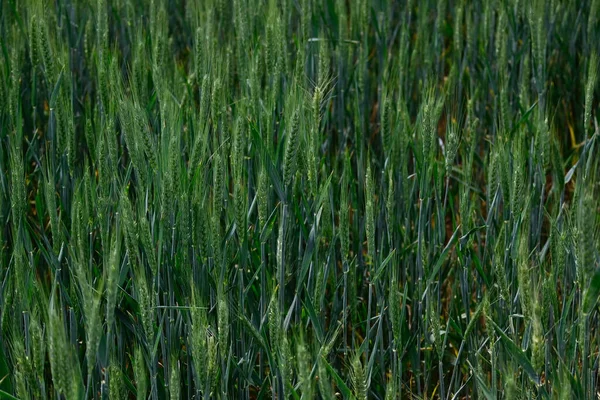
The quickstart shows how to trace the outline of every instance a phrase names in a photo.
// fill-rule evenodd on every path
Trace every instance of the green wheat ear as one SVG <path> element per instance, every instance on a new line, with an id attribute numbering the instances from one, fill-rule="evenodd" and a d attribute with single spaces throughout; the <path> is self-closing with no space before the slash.
<path id="1" fill-rule="evenodd" d="M 112 360 L 110 365 L 107 370 L 108 374 L 109 388 L 109 394 L 110 398 L 121 399 L 126 399 L 128 395 L 128 391 L 126 385 L 124 381 L 124 375 L 118 364 L 116 360 Z"/>
<path id="2" fill-rule="evenodd" d="M 100 343 L 102 332 L 102 315 L 100 307 L 101 303 L 101 291 L 95 294 L 94 290 L 89 290 L 88 293 L 89 298 L 84 302 L 86 321 L 86 357 L 88 365 L 88 385 L 89 385 L 95 368 L 98 349 Z"/>
<path id="3" fill-rule="evenodd" d="M 154 304 L 155 294 L 148 286 L 146 275 L 142 267 L 138 269 L 134 269 L 135 277 L 135 287 L 137 294 L 137 298 L 139 305 L 143 330 L 145 334 L 147 342 L 152 343 L 155 337 L 155 330 L 154 323 L 155 311 Z"/>
<path id="4" fill-rule="evenodd" d="M 392 119 L 392 105 L 391 101 L 384 96 L 382 99 L 382 108 L 380 114 L 380 126 L 382 142 L 383 148 L 385 153 L 386 159 L 390 159 L 393 150 L 394 144 L 393 126 L 394 122 Z"/>
<path id="5" fill-rule="evenodd" d="M 105 276 L 106 286 L 106 319 L 108 332 L 111 332 L 114 321 L 115 310 L 117 297 L 118 281 L 120 273 L 121 262 L 120 257 L 121 243 L 119 230 L 113 234 L 111 240 L 110 253 L 108 263 L 108 267 L 105 271 L 106 277 Z"/>
<path id="6" fill-rule="evenodd" d="M 369 262 L 373 267 L 376 262 L 375 226 L 375 194 L 373 178 L 370 161 L 368 159 L 367 164 L 367 168 L 365 178 L 365 197 L 366 203 L 365 210 L 366 214 L 365 225 L 369 258 Z"/>
<path id="7" fill-rule="evenodd" d="M 311 373 L 312 365 L 311 356 L 309 352 L 302 333 L 299 333 L 296 337 L 296 361 L 298 378 L 302 393 L 302 397 L 308 399 L 313 398 L 314 386 L 311 377 Z"/>
<path id="8" fill-rule="evenodd" d="M 460 139 L 458 131 L 457 123 L 451 123 L 448 131 L 447 132 L 447 138 L 445 158 L 445 162 L 446 176 L 449 177 L 452 167 L 457 155 L 460 143 Z"/>
<path id="9" fill-rule="evenodd" d="M 360 353 L 357 351 L 352 357 L 350 361 L 350 369 L 349 373 L 355 398 L 358 400 L 366 400 L 368 393 L 368 385 L 366 371 L 364 366 L 362 362 Z"/>
<path id="10" fill-rule="evenodd" d="M 188 340 L 190 345 L 196 380 L 196 386 L 202 389 L 206 386 L 207 375 L 210 369 L 207 364 L 209 360 L 208 347 L 208 322 L 205 307 L 203 307 L 200 294 L 196 288 L 191 287 L 191 306 L 190 311 L 192 324 L 188 333 Z"/>
<path id="11" fill-rule="evenodd" d="M 393 377 L 388 380 L 388 381 L 386 385 L 385 400 L 393 400 L 397 398 L 398 394 L 397 392 L 396 379 L 397 378 Z"/>
<path id="12" fill-rule="evenodd" d="M 31 369 L 31 360 L 26 356 L 25 347 L 23 343 L 24 338 L 23 338 L 19 329 L 13 328 L 11 334 L 10 346 L 11 350 L 18 362 L 15 367 L 14 376 L 15 384 L 16 388 L 15 391 L 17 395 L 23 398 L 27 398 L 30 397 L 29 391 L 27 383 L 28 377 L 28 373 Z"/>
<path id="13" fill-rule="evenodd" d="M 280 351 L 282 336 L 281 320 L 281 316 L 277 299 L 276 294 L 275 296 L 276 291 L 273 291 L 271 299 L 269 304 L 268 313 L 268 324 L 270 341 L 271 351 L 274 354 L 278 354 Z"/>
<path id="14" fill-rule="evenodd" d="M 386 215 L 387 217 L 386 222 L 388 226 L 388 233 L 392 233 L 395 226 L 396 216 L 395 212 L 396 206 L 396 197 L 394 183 L 394 174 L 392 169 L 388 169 L 388 192 L 386 198 Z M 391 234 L 389 239 L 392 246 L 392 239 Z"/>
<path id="15" fill-rule="evenodd" d="M 53 382 L 58 392 L 63 394 L 69 398 L 78 398 L 79 386 L 81 377 L 77 373 L 79 370 L 79 365 L 72 350 L 71 345 L 68 341 L 67 333 L 65 330 L 65 325 L 55 302 L 50 306 L 49 315 L 49 335 L 48 352 L 51 368 Z"/>
<path id="16" fill-rule="evenodd" d="M 318 374 L 318 384 L 319 392 L 323 399 L 333 399 L 335 398 L 329 375 L 327 370 L 325 366 L 325 362 L 321 357 L 317 362 L 318 370 L 317 368 Z"/>
<path id="17" fill-rule="evenodd" d="M 150 265 L 150 269 L 152 273 L 152 276 L 156 276 L 158 272 L 158 267 L 156 255 L 155 251 L 155 247 L 152 234 L 150 230 L 150 225 L 145 215 L 141 215 L 139 218 L 139 226 L 140 240 L 146 256 Z"/>
<path id="18" fill-rule="evenodd" d="M 44 371 L 47 348 L 45 330 L 44 332 L 42 317 L 38 307 L 36 305 L 35 310 L 32 314 L 30 333 L 31 337 L 33 366 L 34 372 L 39 383 L 43 386 L 45 380 L 44 375 Z"/>
<path id="19" fill-rule="evenodd" d="M 146 399 L 147 397 L 148 381 L 146 369 L 146 364 L 144 358 L 143 352 L 140 346 L 137 346 L 134 351 L 133 364 L 133 369 L 136 389 L 137 399 Z"/>
<path id="20" fill-rule="evenodd" d="M 299 126 L 300 116 L 298 110 L 295 110 L 292 114 L 289 127 L 287 130 L 287 135 L 285 151 L 283 163 L 283 177 L 284 183 L 288 188 L 291 184 L 292 180 L 296 173 L 298 158 L 297 159 L 298 148 Z"/>
<path id="21" fill-rule="evenodd" d="M 585 93 L 584 116 L 584 129 L 587 133 L 590 125 L 591 117 L 593 96 L 597 81 L 598 73 L 598 69 L 600 62 L 597 51 L 593 51 L 590 56 L 588 69 L 587 80 L 585 86 Z"/>
<path id="22" fill-rule="evenodd" d="M 350 235 L 349 206 L 346 181 L 345 179 L 342 179 L 341 193 L 340 198 L 339 223 L 340 247 L 342 260 L 347 264 L 349 260 L 350 254 Z"/>
<path id="23" fill-rule="evenodd" d="M 229 306 L 224 287 L 220 287 L 217 291 L 217 313 L 218 321 L 217 323 L 218 329 L 219 349 L 222 355 L 227 353 L 229 345 L 229 322 L 230 324 L 229 315 Z"/>
<path id="24" fill-rule="evenodd" d="M 180 399 L 180 393 L 181 389 L 180 387 L 181 383 L 180 376 L 180 370 L 179 361 L 177 357 L 173 356 L 171 360 L 171 367 L 169 383 L 169 392 L 171 400 L 176 400 Z"/>
<path id="25" fill-rule="evenodd" d="M 293 373 L 293 358 L 291 350 L 291 346 L 286 333 L 284 331 L 282 334 L 282 339 L 280 345 L 281 350 L 279 354 L 279 368 L 283 383 L 284 390 L 283 391 L 285 396 L 287 397 L 291 394 L 289 389 L 292 387 Z"/>
<path id="26" fill-rule="evenodd" d="M 258 207 L 259 227 L 261 230 L 264 229 L 268 216 L 269 205 L 268 202 L 269 186 L 267 176 L 265 169 L 267 167 L 261 167 L 258 178 L 258 184 L 257 195 Z"/>
<path id="27" fill-rule="evenodd" d="M 390 283 L 390 287 L 388 296 L 388 300 L 390 312 L 390 316 L 392 327 L 395 351 L 400 352 L 402 343 L 402 317 L 403 313 L 402 306 L 402 301 L 397 280 L 394 276 Z"/>

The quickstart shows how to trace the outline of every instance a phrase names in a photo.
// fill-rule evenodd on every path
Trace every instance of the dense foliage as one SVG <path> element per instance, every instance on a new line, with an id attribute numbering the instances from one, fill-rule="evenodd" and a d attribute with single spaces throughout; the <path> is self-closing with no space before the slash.
<path id="1" fill-rule="evenodd" d="M 27 399 L 299 398 L 594 399 L 599 389 L 600 177 L 597 83 L 600 39 L 600 0 L 348 0 L 82 0 L 3 0 L 0 9 L 0 397 Z"/>

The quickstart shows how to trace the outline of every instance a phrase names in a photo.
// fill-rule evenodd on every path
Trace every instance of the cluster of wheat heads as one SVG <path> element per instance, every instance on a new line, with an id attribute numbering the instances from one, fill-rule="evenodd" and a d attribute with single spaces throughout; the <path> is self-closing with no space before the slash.
<path id="1" fill-rule="evenodd" d="M 0 397 L 11 399 L 211 399 L 415 399 L 595 399 L 599 391 L 600 329 L 598 298 L 600 294 L 600 153 L 597 90 L 600 42 L 600 0 L 519 0 L 204 0 L 0 0 Z"/>

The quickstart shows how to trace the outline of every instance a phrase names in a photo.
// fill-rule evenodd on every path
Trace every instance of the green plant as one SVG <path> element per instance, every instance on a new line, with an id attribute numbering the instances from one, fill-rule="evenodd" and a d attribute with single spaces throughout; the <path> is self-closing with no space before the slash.
<path id="1" fill-rule="evenodd" d="M 177 1 L 89 0 L 77 1 L 5 0 L 0 7 L 0 397 L 53 399 L 150 398 L 332 399 L 401 398 L 596 398 L 599 385 L 600 207 L 597 87 L 600 1 L 334 0 L 237 0 Z"/>

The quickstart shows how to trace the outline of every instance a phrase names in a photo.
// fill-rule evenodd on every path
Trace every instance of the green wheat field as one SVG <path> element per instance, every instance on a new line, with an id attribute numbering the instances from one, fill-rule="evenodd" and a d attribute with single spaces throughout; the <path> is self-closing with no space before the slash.
<path id="1" fill-rule="evenodd" d="M 337 399 L 590 399 L 600 397 L 600 153 L 599 104 L 600 0 L 1 0 L 0 5 L 0 399 Z"/>

